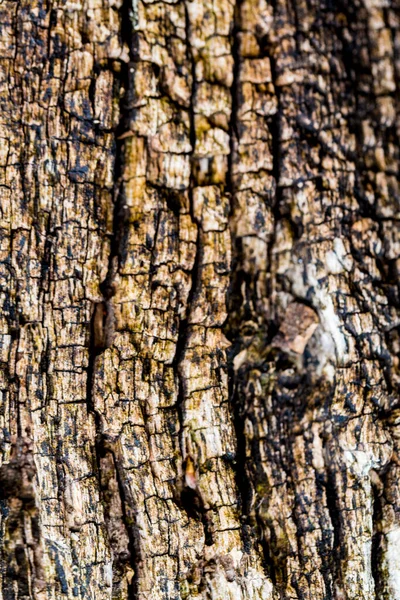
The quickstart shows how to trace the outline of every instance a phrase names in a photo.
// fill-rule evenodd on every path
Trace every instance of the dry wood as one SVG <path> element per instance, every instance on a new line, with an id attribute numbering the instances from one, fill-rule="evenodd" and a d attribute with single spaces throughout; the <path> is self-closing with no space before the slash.
<path id="1" fill-rule="evenodd" d="M 399 315 L 400 5 L 396 0 L 239 0 L 234 4 L 227 0 L 4 0 L 0 2 L 0 216 L 1 247 L 0 564 L 0 600 L 400 600 L 400 319 Z"/>

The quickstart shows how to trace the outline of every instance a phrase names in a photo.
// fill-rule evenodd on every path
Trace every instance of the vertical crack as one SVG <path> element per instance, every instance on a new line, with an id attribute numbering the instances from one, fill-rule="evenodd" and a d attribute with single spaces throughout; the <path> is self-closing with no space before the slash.
<path id="1" fill-rule="evenodd" d="M 232 344 L 227 357 L 228 379 L 228 394 L 233 414 L 233 422 L 236 440 L 236 466 L 235 473 L 236 483 L 239 494 L 240 509 L 244 518 L 242 528 L 243 547 L 247 553 L 251 552 L 253 534 L 248 519 L 251 496 L 251 486 L 246 467 L 246 442 L 244 432 L 244 411 L 241 405 L 238 391 L 240 387 L 235 374 L 233 363 L 234 357 L 241 351 L 241 342 L 231 330 L 232 326 L 229 316 L 231 311 L 228 308 L 228 315 L 223 329 L 225 334 Z M 234 14 L 234 23 L 232 33 L 233 79 L 231 89 L 232 111 L 229 125 L 230 153 L 228 157 L 228 168 L 227 185 L 231 200 L 230 217 L 234 210 L 234 201 L 236 188 L 235 184 L 234 169 L 236 147 L 240 134 L 238 127 L 237 117 L 239 102 L 239 80 L 241 64 L 239 33 L 241 21 L 240 16 L 242 0 L 236 0 Z M 227 305 L 230 306 L 230 296 L 235 293 L 235 284 L 234 275 L 238 266 L 235 254 L 233 259 L 231 280 L 227 295 Z M 232 232 L 232 248 L 235 249 L 235 239 Z"/>
<path id="2" fill-rule="evenodd" d="M 374 581 L 375 595 L 375 600 L 380 600 L 384 595 L 384 587 L 381 575 L 382 563 L 382 553 L 381 549 L 382 545 L 382 534 L 380 526 L 382 519 L 381 494 L 379 489 L 380 485 L 383 489 L 383 485 L 377 473 L 371 471 L 371 490 L 373 506 L 373 515 L 372 519 L 373 523 L 372 541 L 371 548 L 371 564 L 372 576 Z"/>
<path id="3" fill-rule="evenodd" d="M 233 29 L 231 33 L 232 39 L 232 45 L 231 43 L 233 62 L 233 79 L 230 92 L 231 98 L 231 115 L 229 125 L 229 130 L 230 152 L 228 156 L 227 189 L 231 197 L 231 215 L 233 208 L 233 199 L 235 187 L 234 183 L 233 170 L 235 150 L 235 139 L 239 140 L 239 133 L 237 121 L 237 115 L 239 103 L 239 96 L 238 87 L 240 71 L 241 61 L 240 53 L 239 49 L 240 15 L 242 0 L 236 0 L 235 4 Z"/>
<path id="4" fill-rule="evenodd" d="M 204 504 L 195 481 L 189 485 L 195 474 L 195 457 L 189 456 L 185 441 L 184 424 L 185 384 L 184 377 L 181 371 L 181 367 L 190 334 L 190 328 L 189 319 L 192 305 L 196 297 L 199 284 L 202 255 L 201 240 L 201 225 L 196 218 L 194 213 L 193 190 L 196 184 L 195 177 L 195 154 L 196 138 L 195 111 L 194 107 L 196 87 L 195 59 L 190 44 L 190 22 L 188 10 L 185 3 L 185 29 L 187 45 L 187 60 L 191 67 L 191 80 L 192 84 L 189 108 L 189 114 L 190 130 L 189 134 L 191 147 L 191 169 L 188 193 L 190 214 L 192 222 L 196 224 L 197 230 L 195 258 L 191 272 L 191 284 L 187 299 L 187 308 L 185 318 L 180 319 L 178 337 L 173 365 L 177 380 L 178 387 L 177 408 L 180 430 L 179 438 L 182 463 L 182 480 L 179 484 L 180 494 L 179 501 L 189 517 L 202 521 L 206 545 L 212 545 L 213 540 Z"/>
<path id="5" fill-rule="evenodd" d="M 267 52 L 270 61 L 272 82 L 277 101 L 277 113 L 270 119 L 269 128 L 271 134 L 272 152 L 272 173 L 275 183 L 275 192 L 272 203 L 273 229 L 271 237 L 268 244 L 267 252 L 268 258 L 267 267 L 269 270 L 269 281 L 271 282 L 271 267 L 273 260 L 273 249 L 276 243 L 277 229 L 277 225 L 281 217 L 281 208 L 283 197 L 283 188 L 279 185 L 281 172 L 281 147 L 280 143 L 281 137 L 281 103 L 279 86 L 276 85 L 277 79 L 277 67 L 275 58 L 272 52 Z M 269 294 L 272 294 L 271 284 L 270 282 L 269 290 Z M 276 17 L 275 12 L 275 5 L 274 8 L 274 18 Z M 273 325 L 274 333 L 275 335 L 275 328 Z"/>
<path id="6" fill-rule="evenodd" d="M 236 239 L 232 230 L 232 245 L 234 252 L 231 279 L 227 297 L 228 313 L 228 317 L 224 326 L 224 333 L 232 345 L 228 353 L 228 374 L 229 398 L 232 408 L 236 438 L 236 482 L 239 493 L 243 518 L 242 535 L 244 551 L 250 554 L 252 546 L 259 544 L 264 570 L 275 586 L 276 580 L 275 568 L 269 543 L 264 534 L 262 521 L 257 510 L 253 508 L 255 491 L 247 465 L 246 448 L 245 419 L 247 414 L 245 394 L 245 388 L 251 364 L 243 365 L 237 372 L 234 367 L 234 359 L 247 345 L 243 339 L 238 319 L 233 316 L 236 310 L 235 306 L 246 301 L 241 292 L 242 284 L 249 277 L 241 268 L 240 259 L 241 251 L 240 240 Z M 235 20 L 232 35 L 232 53 L 234 60 L 234 75 L 231 89 L 232 107 L 230 126 L 230 152 L 228 166 L 228 184 L 231 197 L 231 217 L 234 210 L 236 187 L 234 170 L 236 147 L 241 135 L 238 114 L 240 99 L 240 72 L 243 59 L 240 52 L 241 14 L 242 0 L 237 0 L 235 8 Z M 279 147 L 279 97 L 277 115 L 266 119 L 272 138 L 272 151 L 273 165 L 272 174 L 276 181 L 275 189 L 278 190 L 280 156 Z M 274 221 L 274 232 L 267 246 L 267 268 L 270 268 L 272 249 L 274 244 L 276 223 L 279 216 L 279 199 L 277 191 L 272 206 Z M 275 333 L 275 328 L 268 323 L 263 323 L 261 328 L 265 328 L 266 344 Z M 272 64 L 273 58 L 264 50 L 265 39 L 259 39 L 260 56 L 268 56 Z M 257 447 L 252 447 L 252 460 L 257 461 L 253 454 L 258 452 Z M 274 69 L 275 65 L 272 65 L 272 78 L 275 85 Z"/>
<path id="7" fill-rule="evenodd" d="M 123 593 L 124 579 L 127 584 L 128 600 L 135 600 L 138 596 L 139 571 L 138 566 L 141 562 L 138 527 L 134 500 L 131 495 L 128 484 L 126 485 L 124 473 L 121 467 L 118 444 L 106 436 L 102 436 L 97 442 L 97 454 L 99 462 L 100 486 L 110 540 L 113 553 L 113 593 Z"/>
<path id="8" fill-rule="evenodd" d="M 179 320 L 179 328 L 175 354 L 173 364 L 173 368 L 177 378 L 178 386 L 177 408 L 180 427 L 179 441 L 182 461 L 185 456 L 184 439 L 184 402 L 185 398 L 184 381 L 180 371 L 180 364 L 183 359 L 188 337 L 188 321 L 190 312 L 190 308 L 194 298 L 197 285 L 199 266 L 199 228 L 197 225 L 196 250 L 193 266 L 191 272 L 191 284 L 187 299 L 185 318 Z M 185 35 L 187 43 L 186 54 L 188 62 L 191 66 L 191 78 L 192 84 L 189 108 L 189 136 L 191 148 L 191 155 L 192 163 L 195 149 L 196 138 L 195 129 L 194 108 L 195 80 L 195 66 L 193 54 L 190 48 L 190 26 L 187 8 L 185 3 Z M 195 222 L 193 211 L 193 177 L 191 168 L 189 187 L 189 208 L 192 221 Z"/>
<path id="9" fill-rule="evenodd" d="M 333 545 L 329 562 L 330 562 L 330 569 L 333 583 L 339 581 L 340 567 L 341 530 L 340 510 L 338 505 L 334 474 L 331 470 L 327 471 L 325 483 L 326 499 L 326 504 L 333 531 Z"/>
<path id="10" fill-rule="evenodd" d="M 102 418 L 95 405 L 94 390 L 97 364 L 99 355 L 113 343 L 114 331 L 114 313 L 112 299 L 116 291 L 116 278 L 123 256 L 129 222 L 129 210 L 126 202 L 123 181 L 125 162 L 125 134 L 129 129 L 133 109 L 135 60 L 137 62 L 137 35 L 135 30 L 137 19 L 135 4 L 130 0 L 124 0 L 120 13 L 121 25 L 121 44 L 128 44 L 130 60 L 128 64 L 120 63 L 120 71 L 115 76 L 114 93 L 119 94 L 120 114 L 119 122 L 115 130 L 115 149 L 113 203 L 114 203 L 112 232 L 110 238 L 110 248 L 107 275 L 99 287 L 104 299 L 94 306 L 90 325 L 89 356 L 87 371 L 87 386 L 86 395 L 88 412 L 93 415 L 96 432 L 94 451 L 101 498 L 105 511 L 105 520 L 110 521 L 114 516 L 107 511 L 107 500 L 102 479 L 108 475 L 104 471 L 104 458 L 111 452 L 122 512 L 122 519 L 129 541 L 127 550 L 113 557 L 113 587 L 116 575 L 115 570 L 121 562 L 129 562 L 133 573 L 128 588 L 128 597 L 132 600 L 137 597 L 138 585 L 138 570 L 137 566 L 140 561 L 135 519 L 132 515 L 134 508 L 134 501 L 129 496 L 115 448 L 105 437 Z M 109 542 L 113 551 L 113 540 Z M 126 90 L 122 96 L 121 90 Z"/>
<path id="11" fill-rule="evenodd" d="M 172 364 L 178 381 L 178 388 L 177 407 L 180 426 L 180 446 L 182 459 L 186 453 L 184 445 L 184 437 L 183 433 L 184 425 L 184 404 L 185 398 L 184 379 L 181 373 L 180 365 L 183 359 L 189 335 L 189 320 L 190 308 L 196 295 L 200 266 L 200 234 L 198 225 L 196 244 L 196 252 L 193 267 L 191 273 L 191 285 L 188 296 L 187 303 L 187 313 L 185 318 L 181 319 L 179 323 L 178 339 L 177 339 L 175 356 Z M 192 208 L 192 194 L 190 194 L 190 203 Z"/>

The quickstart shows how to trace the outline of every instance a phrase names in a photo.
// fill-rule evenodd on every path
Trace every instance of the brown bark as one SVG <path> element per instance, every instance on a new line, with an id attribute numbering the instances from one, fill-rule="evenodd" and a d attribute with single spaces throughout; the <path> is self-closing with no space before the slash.
<path id="1" fill-rule="evenodd" d="M 0 4 L 1 391 L 1 494 L 0 599 L 121 599 L 400 600 L 399 387 L 399 147 L 400 5 L 394 0 L 335 1 L 195 0 L 164 2 L 3 0 Z"/>

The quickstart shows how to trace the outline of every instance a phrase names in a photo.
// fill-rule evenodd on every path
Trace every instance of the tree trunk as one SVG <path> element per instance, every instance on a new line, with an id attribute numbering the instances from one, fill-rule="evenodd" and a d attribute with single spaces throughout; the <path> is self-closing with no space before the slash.
<path id="1" fill-rule="evenodd" d="M 1 393 L 1 501 L 1 600 L 201 600 L 400 600 L 399 257 L 400 4 L 395 0 L 255 0 L 132 0 L 4 0 L 0 1 Z"/>

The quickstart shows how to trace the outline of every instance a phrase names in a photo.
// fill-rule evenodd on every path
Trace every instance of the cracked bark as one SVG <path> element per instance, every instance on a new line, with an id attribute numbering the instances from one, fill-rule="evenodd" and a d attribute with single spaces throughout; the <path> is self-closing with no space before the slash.
<path id="1" fill-rule="evenodd" d="M 400 600 L 399 389 L 399 170 L 398 111 L 400 11 L 395 0 L 340 1 L 180 0 L 172 2 L 3 0 L 0 4 L 1 333 L 0 595 L 1 599 L 197 599 Z"/>

